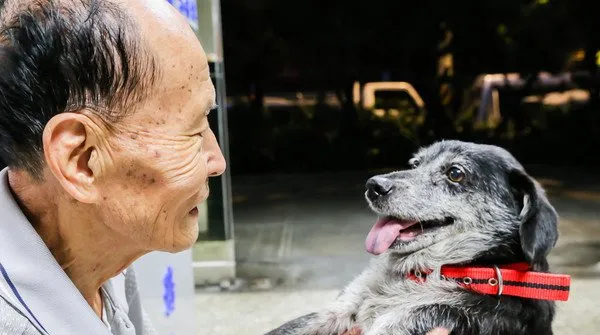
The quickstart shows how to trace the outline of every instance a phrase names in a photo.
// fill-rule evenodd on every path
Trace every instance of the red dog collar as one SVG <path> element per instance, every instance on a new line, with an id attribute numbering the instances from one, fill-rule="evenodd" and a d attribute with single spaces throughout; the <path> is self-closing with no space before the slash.
<path id="1" fill-rule="evenodd" d="M 529 271 L 530 267 L 527 263 L 516 263 L 502 266 L 480 267 L 442 266 L 441 272 L 442 278 L 456 281 L 462 286 L 475 292 L 482 294 L 496 295 L 498 296 L 505 295 L 525 298 L 545 300 L 567 301 L 569 296 L 570 284 L 570 276 L 568 275 L 546 273 Z M 415 271 L 410 273 L 407 278 L 418 281 L 424 281 L 426 278 L 426 274 Z"/>

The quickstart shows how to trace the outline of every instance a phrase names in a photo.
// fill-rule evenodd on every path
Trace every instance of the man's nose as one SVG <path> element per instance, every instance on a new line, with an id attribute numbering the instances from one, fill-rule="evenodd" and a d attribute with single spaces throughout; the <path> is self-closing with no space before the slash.
<path id="1" fill-rule="evenodd" d="M 369 179 L 366 184 L 367 192 L 367 197 L 372 201 L 374 201 L 393 192 L 394 188 L 394 183 L 390 179 L 380 176 L 376 176 Z"/>
<path id="2" fill-rule="evenodd" d="M 208 176 L 213 177 L 219 176 L 224 173 L 227 164 L 224 157 L 216 138 L 214 134 L 211 129 L 207 145 L 205 148 L 207 156 L 207 170 Z"/>
<path id="3" fill-rule="evenodd" d="M 225 172 L 226 166 L 227 165 L 224 157 L 220 149 L 220 147 L 213 156 L 213 158 L 209 160 L 208 165 L 208 174 L 210 177 L 214 177 L 219 176 Z"/>

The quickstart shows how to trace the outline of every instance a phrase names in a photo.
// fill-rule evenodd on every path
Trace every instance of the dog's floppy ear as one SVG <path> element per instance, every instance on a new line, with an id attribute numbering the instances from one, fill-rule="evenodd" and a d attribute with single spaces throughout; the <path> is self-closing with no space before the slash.
<path id="1" fill-rule="evenodd" d="M 522 171 L 515 169 L 510 172 L 509 177 L 510 183 L 518 198 L 518 202 L 521 206 L 519 217 L 521 221 L 520 231 L 520 241 L 523 252 L 528 262 L 532 265 L 534 270 L 539 270 L 544 271 L 548 269 L 546 257 L 555 244 L 558 238 L 558 216 L 555 210 L 548 200 L 542 187 L 532 178 Z"/>

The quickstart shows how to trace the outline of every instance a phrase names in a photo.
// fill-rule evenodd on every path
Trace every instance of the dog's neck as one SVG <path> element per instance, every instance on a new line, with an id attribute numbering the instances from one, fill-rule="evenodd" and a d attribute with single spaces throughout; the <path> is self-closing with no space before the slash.
<path id="1" fill-rule="evenodd" d="M 416 270 L 423 271 L 440 271 L 442 266 L 446 265 L 461 266 L 491 266 L 495 265 L 500 266 L 504 264 L 527 262 L 525 257 L 519 244 L 512 243 L 494 247 L 474 258 L 470 257 L 465 257 L 461 259 L 460 257 L 436 257 L 428 253 L 426 249 L 416 253 L 406 254 L 395 253 L 393 252 L 385 254 L 388 269 L 394 274 L 404 276 Z M 534 270 L 541 272 L 548 272 L 548 265 L 546 261 L 540 266 L 536 266 Z"/>
<path id="2" fill-rule="evenodd" d="M 503 264 L 513 263 L 518 262 L 525 262 L 526 260 L 524 254 L 520 248 L 512 248 L 505 246 L 500 246 L 492 249 L 482 254 L 471 261 L 467 262 L 467 264 L 478 265 Z"/>

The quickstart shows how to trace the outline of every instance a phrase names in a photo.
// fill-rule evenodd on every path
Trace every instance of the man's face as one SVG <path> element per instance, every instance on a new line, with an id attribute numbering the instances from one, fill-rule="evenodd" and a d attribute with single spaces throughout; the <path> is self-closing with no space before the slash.
<path id="1" fill-rule="evenodd" d="M 98 185 L 103 201 L 99 209 L 101 219 L 106 225 L 144 250 L 160 250 L 174 252 L 188 248 L 195 242 L 198 232 L 198 205 L 205 201 L 209 195 L 208 177 L 220 175 L 225 170 L 225 161 L 213 132 L 209 127 L 207 114 L 215 105 L 215 90 L 211 81 L 206 56 L 197 39 L 185 21 L 175 14 L 170 6 L 147 1 L 151 4 L 132 9 L 140 12 L 141 21 L 150 16 L 155 22 L 146 20 L 142 27 L 155 53 L 162 76 L 157 85 L 156 94 L 144 103 L 143 107 L 119 123 L 106 142 L 104 156 L 109 162 L 106 177 L 99 181 Z M 162 17 L 153 17 L 154 11 L 160 12 Z"/>

